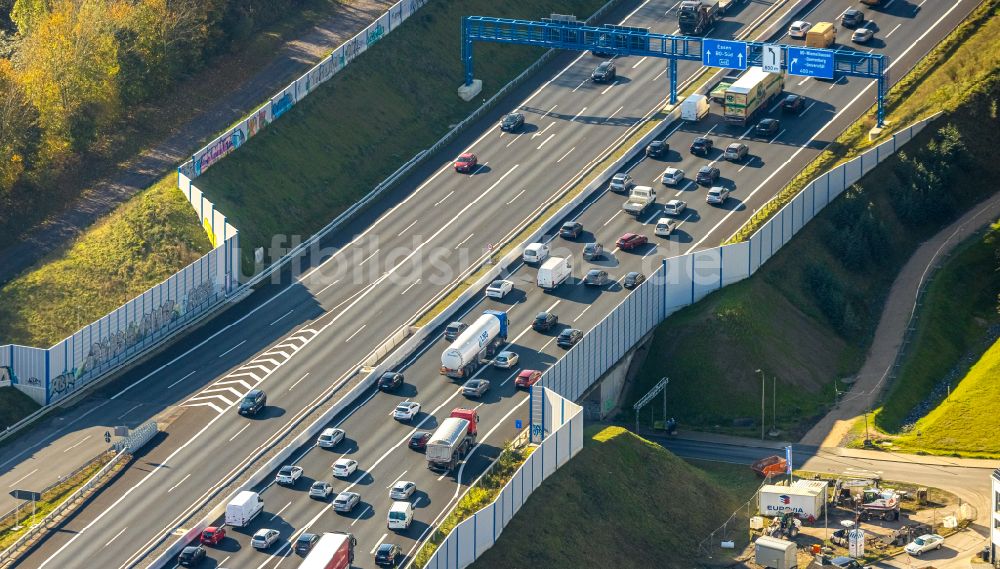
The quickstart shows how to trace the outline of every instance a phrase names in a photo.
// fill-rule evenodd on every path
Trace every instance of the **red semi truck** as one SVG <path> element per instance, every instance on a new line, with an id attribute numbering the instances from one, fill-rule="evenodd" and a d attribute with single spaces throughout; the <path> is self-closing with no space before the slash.
<path id="1" fill-rule="evenodd" d="M 354 559 L 354 547 L 356 543 L 356 539 L 352 534 L 340 532 L 332 532 L 323 534 L 297 569 L 346 569 L 350 567 Z"/>

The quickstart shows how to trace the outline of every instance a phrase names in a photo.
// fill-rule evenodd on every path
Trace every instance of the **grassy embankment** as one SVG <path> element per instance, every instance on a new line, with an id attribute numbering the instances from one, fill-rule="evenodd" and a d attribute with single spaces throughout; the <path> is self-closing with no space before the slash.
<path id="1" fill-rule="evenodd" d="M 758 433 L 759 425 L 737 427 L 734 419 L 745 418 L 750 425 L 760 414 L 760 376 L 754 371 L 761 368 L 767 374 L 767 423 L 772 422 L 772 376 L 778 376 L 778 426 L 789 439 L 803 433 L 832 403 L 835 389 L 845 388 L 837 379 L 852 376 L 859 369 L 877 323 L 883 301 L 896 274 L 918 244 L 996 189 L 982 181 L 1000 177 L 1000 165 L 991 158 L 1000 140 L 1000 132 L 995 128 L 1000 90 L 1000 65 L 994 65 L 988 75 L 949 79 L 952 68 L 946 64 L 933 68 L 924 83 L 941 86 L 942 92 L 961 93 L 961 102 L 928 128 L 900 154 L 889 159 L 819 215 L 752 278 L 726 288 L 669 318 L 657 331 L 646 362 L 630 396 L 631 401 L 645 392 L 663 375 L 672 378 L 667 394 L 682 425 L 746 434 Z M 921 386 L 907 386 L 920 401 L 928 394 Z M 1000 18 L 995 16 L 980 32 L 989 34 Z M 955 49 L 952 56 L 961 59 L 965 46 Z M 923 83 L 912 88 L 922 93 Z M 968 41 L 979 42 L 978 33 Z"/>
<path id="2" fill-rule="evenodd" d="M 250 253 L 256 246 L 270 247 L 272 235 L 310 235 L 359 199 L 404 162 L 432 144 L 541 55 L 544 49 L 519 46 L 491 44 L 476 44 L 476 77 L 483 80 L 483 91 L 473 102 L 465 103 L 455 94 L 464 77 L 460 57 L 460 17 L 469 14 L 487 14 L 500 17 L 537 17 L 554 13 L 575 14 L 582 18 L 599 9 L 604 0 L 542 0 L 529 7 L 515 0 L 435 0 L 363 54 L 360 58 L 228 158 L 209 170 L 196 182 L 240 230 L 243 250 Z"/>
<path id="3" fill-rule="evenodd" d="M 531 496 L 506 528 L 495 546 L 481 556 L 472 568 L 517 567 L 544 567 L 552 569 L 590 567 L 689 569 L 699 563 L 698 544 L 722 523 L 747 497 L 736 496 L 707 475 L 658 446 L 618 427 L 591 428 L 585 434 L 583 450 L 572 460 L 547 479 L 539 490 Z M 746 541 L 746 526 L 732 530 L 738 546 Z"/>

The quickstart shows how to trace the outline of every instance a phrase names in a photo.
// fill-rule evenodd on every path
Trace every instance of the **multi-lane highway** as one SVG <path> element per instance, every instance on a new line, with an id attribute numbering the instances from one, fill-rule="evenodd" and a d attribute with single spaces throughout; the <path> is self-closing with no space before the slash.
<path id="1" fill-rule="evenodd" d="M 201 331 L 177 349 L 139 368 L 103 393 L 114 405 L 139 404 L 147 413 L 166 408 L 167 434 L 156 447 L 94 502 L 33 552 L 25 566 L 68 567 L 97 564 L 104 567 L 128 567 L 150 546 L 178 529 L 203 494 L 331 391 L 340 389 L 367 355 L 482 254 L 485 245 L 500 241 L 641 117 L 658 108 L 667 88 L 662 62 L 628 57 L 618 62 L 619 80 L 613 85 L 595 85 L 586 81 L 597 59 L 585 54 L 547 80 L 519 105 L 529 120 L 523 135 L 500 134 L 493 123 L 467 147 L 479 155 L 482 165 L 472 176 L 458 175 L 445 166 L 404 186 L 395 196 L 402 198 L 377 218 L 360 221 L 346 243 L 330 242 L 340 250 L 289 287 L 272 287 L 244 302 L 222 321 L 232 323 L 214 338 Z M 296 457 L 309 479 L 329 479 L 332 460 L 344 453 L 360 462 L 360 471 L 349 482 L 335 481 L 337 491 L 350 486 L 362 494 L 362 505 L 350 516 L 340 517 L 305 496 L 306 480 L 295 489 L 272 487 L 264 492 L 266 512 L 251 525 L 282 530 L 283 542 L 303 529 L 352 531 L 358 538 L 358 566 L 371 566 L 369 553 L 380 540 L 394 540 L 408 550 L 504 441 L 514 436 L 513 419 L 526 417 L 525 396 L 514 391 L 511 371 L 485 370 L 494 387 L 479 406 L 482 447 L 459 476 L 440 477 L 427 470 L 422 456 L 404 447 L 412 427 L 396 424 L 388 415 L 402 396 L 422 402 L 424 413 L 418 419 L 428 428 L 464 401 L 456 384 L 438 375 L 439 355 L 446 343 L 436 337 L 404 367 L 408 386 L 398 395 L 372 394 L 338 420 L 350 440 L 333 450 L 303 449 Z M 571 216 L 583 224 L 588 235 L 576 242 L 554 243 L 576 257 L 576 267 L 592 266 L 578 258 L 583 241 L 593 238 L 614 249 L 613 241 L 626 230 L 647 233 L 654 244 L 598 262 L 617 280 L 628 270 L 647 270 L 665 256 L 722 241 L 870 103 L 874 87 L 857 80 L 836 84 L 788 79 L 785 89 L 809 98 L 802 115 L 782 117 L 782 130 L 771 140 L 750 140 L 751 161 L 744 165 L 718 164 L 734 196 L 720 209 L 704 204 L 705 190 L 689 186 L 660 194 L 660 203 L 677 192 L 690 203 L 680 230 L 668 241 L 651 236 L 657 211 L 637 220 L 619 212 L 623 196 L 603 192 L 586 203 Z M 475 302 L 464 308 L 469 322 L 484 308 L 508 309 L 512 323 L 511 344 L 523 357 L 519 367 L 542 369 L 560 356 L 553 337 L 526 329 L 536 311 L 554 310 L 562 322 L 587 331 L 627 293 L 617 284 L 594 290 L 574 282 L 546 295 L 533 286 L 534 270 L 522 268 L 514 274 L 519 288 L 503 302 Z M 974 0 L 920 6 L 898 0 L 870 16 L 878 28 L 876 49 L 893 57 L 893 77 L 898 77 L 975 6 Z M 693 157 L 685 150 L 694 136 L 708 132 L 719 148 L 747 134 L 719 123 L 717 106 L 712 117 L 697 124 L 670 127 L 667 139 L 673 150 L 663 159 L 632 162 L 628 170 L 639 183 L 653 185 L 667 165 L 682 167 L 691 177 L 700 166 L 718 159 L 718 151 L 706 158 Z M 417 524 L 399 537 L 385 530 L 388 485 L 401 477 L 418 484 Z M 211 556 L 231 567 L 278 566 L 288 548 L 259 553 L 250 549 L 247 535 L 238 533 Z M 670 34 L 676 30 L 669 6 L 649 1 L 640 5 L 625 22 Z M 250 420 L 235 415 L 239 397 L 255 385 L 268 391 L 269 407 L 260 418 Z M 713 35 L 727 38 L 770 7 L 753 1 L 737 10 Z M 827 0 L 808 9 L 810 21 L 834 20 L 850 3 Z M 682 76 L 689 76 L 697 66 L 681 65 Z"/>

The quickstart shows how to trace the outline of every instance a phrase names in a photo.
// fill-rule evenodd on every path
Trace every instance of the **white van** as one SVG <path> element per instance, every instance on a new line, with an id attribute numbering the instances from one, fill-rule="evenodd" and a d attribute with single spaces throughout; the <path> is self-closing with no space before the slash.
<path id="1" fill-rule="evenodd" d="M 258 493 L 250 491 L 242 491 L 226 506 L 225 517 L 225 524 L 234 527 L 246 527 L 263 509 L 263 500 Z"/>
<path id="2" fill-rule="evenodd" d="M 522 257 L 524 262 L 529 263 L 542 263 L 549 257 L 550 251 L 549 246 L 543 243 L 532 243 L 525 247 Z"/>
<path id="3" fill-rule="evenodd" d="M 555 289 L 569 278 L 572 272 L 572 259 L 568 258 L 554 257 L 550 257 L 538 270 L 536 280 L 538 287 L 547 290 Z"/>
<path id="4" fill-rule="evenodd" d="M 698 121 L 708 115 L 710 111 L 709 99 L 705 95 L 697 94 L 692 94 L 685 99 L 681 104 L 681 119 L 687 121 Z"/>
<path id="5" fill-rule="evenodd" d="M 413 518 L 413 508 L 411 503 L 407 501 L 394 501 L 389 509 L 387 517 L 387 528 L 393 530 L 403 530 L 408 529 L 412 522 Z"/>

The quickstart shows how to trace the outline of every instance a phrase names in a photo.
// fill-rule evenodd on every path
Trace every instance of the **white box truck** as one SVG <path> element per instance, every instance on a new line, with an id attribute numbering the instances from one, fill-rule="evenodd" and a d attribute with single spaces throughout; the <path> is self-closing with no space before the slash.
<path id="1" fill-rule="evenodd" d="M 570 277 L 572 270 L 572 260 L 569 258 L 555 257 L 551 257 L 539 268 L 536 280 L 538 287 L 547 290 L 551 290 L 556 288 Z"/>
<path id="2" fill-rule="evenodd" d="M 755 563 L 767 569 L 797 569 L 797 548 L 795 543 L 777 538 L 766 536 L 761 536 L 755 543 Z"/>
<path id="3" fill-rule="evenodd" d="M 815 521 L 822 513 L 826 498 L 826 490 L 813 487 L 770 485 L 763 485 L 759 493 L 759 510 L 762 515 L 773 517 L 779 516 L 787 512 L 795 514 L 798 519 L 809 522 Z"/>
<path id="4" fill-rule="evenodd" d="M 225 524 L 234 527 L 246 527 L 263 509 L 263 500 L 258 493 L 251 491 L 240 491 L 226 507 L 225 516 Z"/>
<path id="5" fill-rule="evenodd" d="M 699 121 L 710 113 L 709 97 L 701 94 L 692 94 L 681 103 L 680 112 L 681 119 L 685 121 Z"/>

